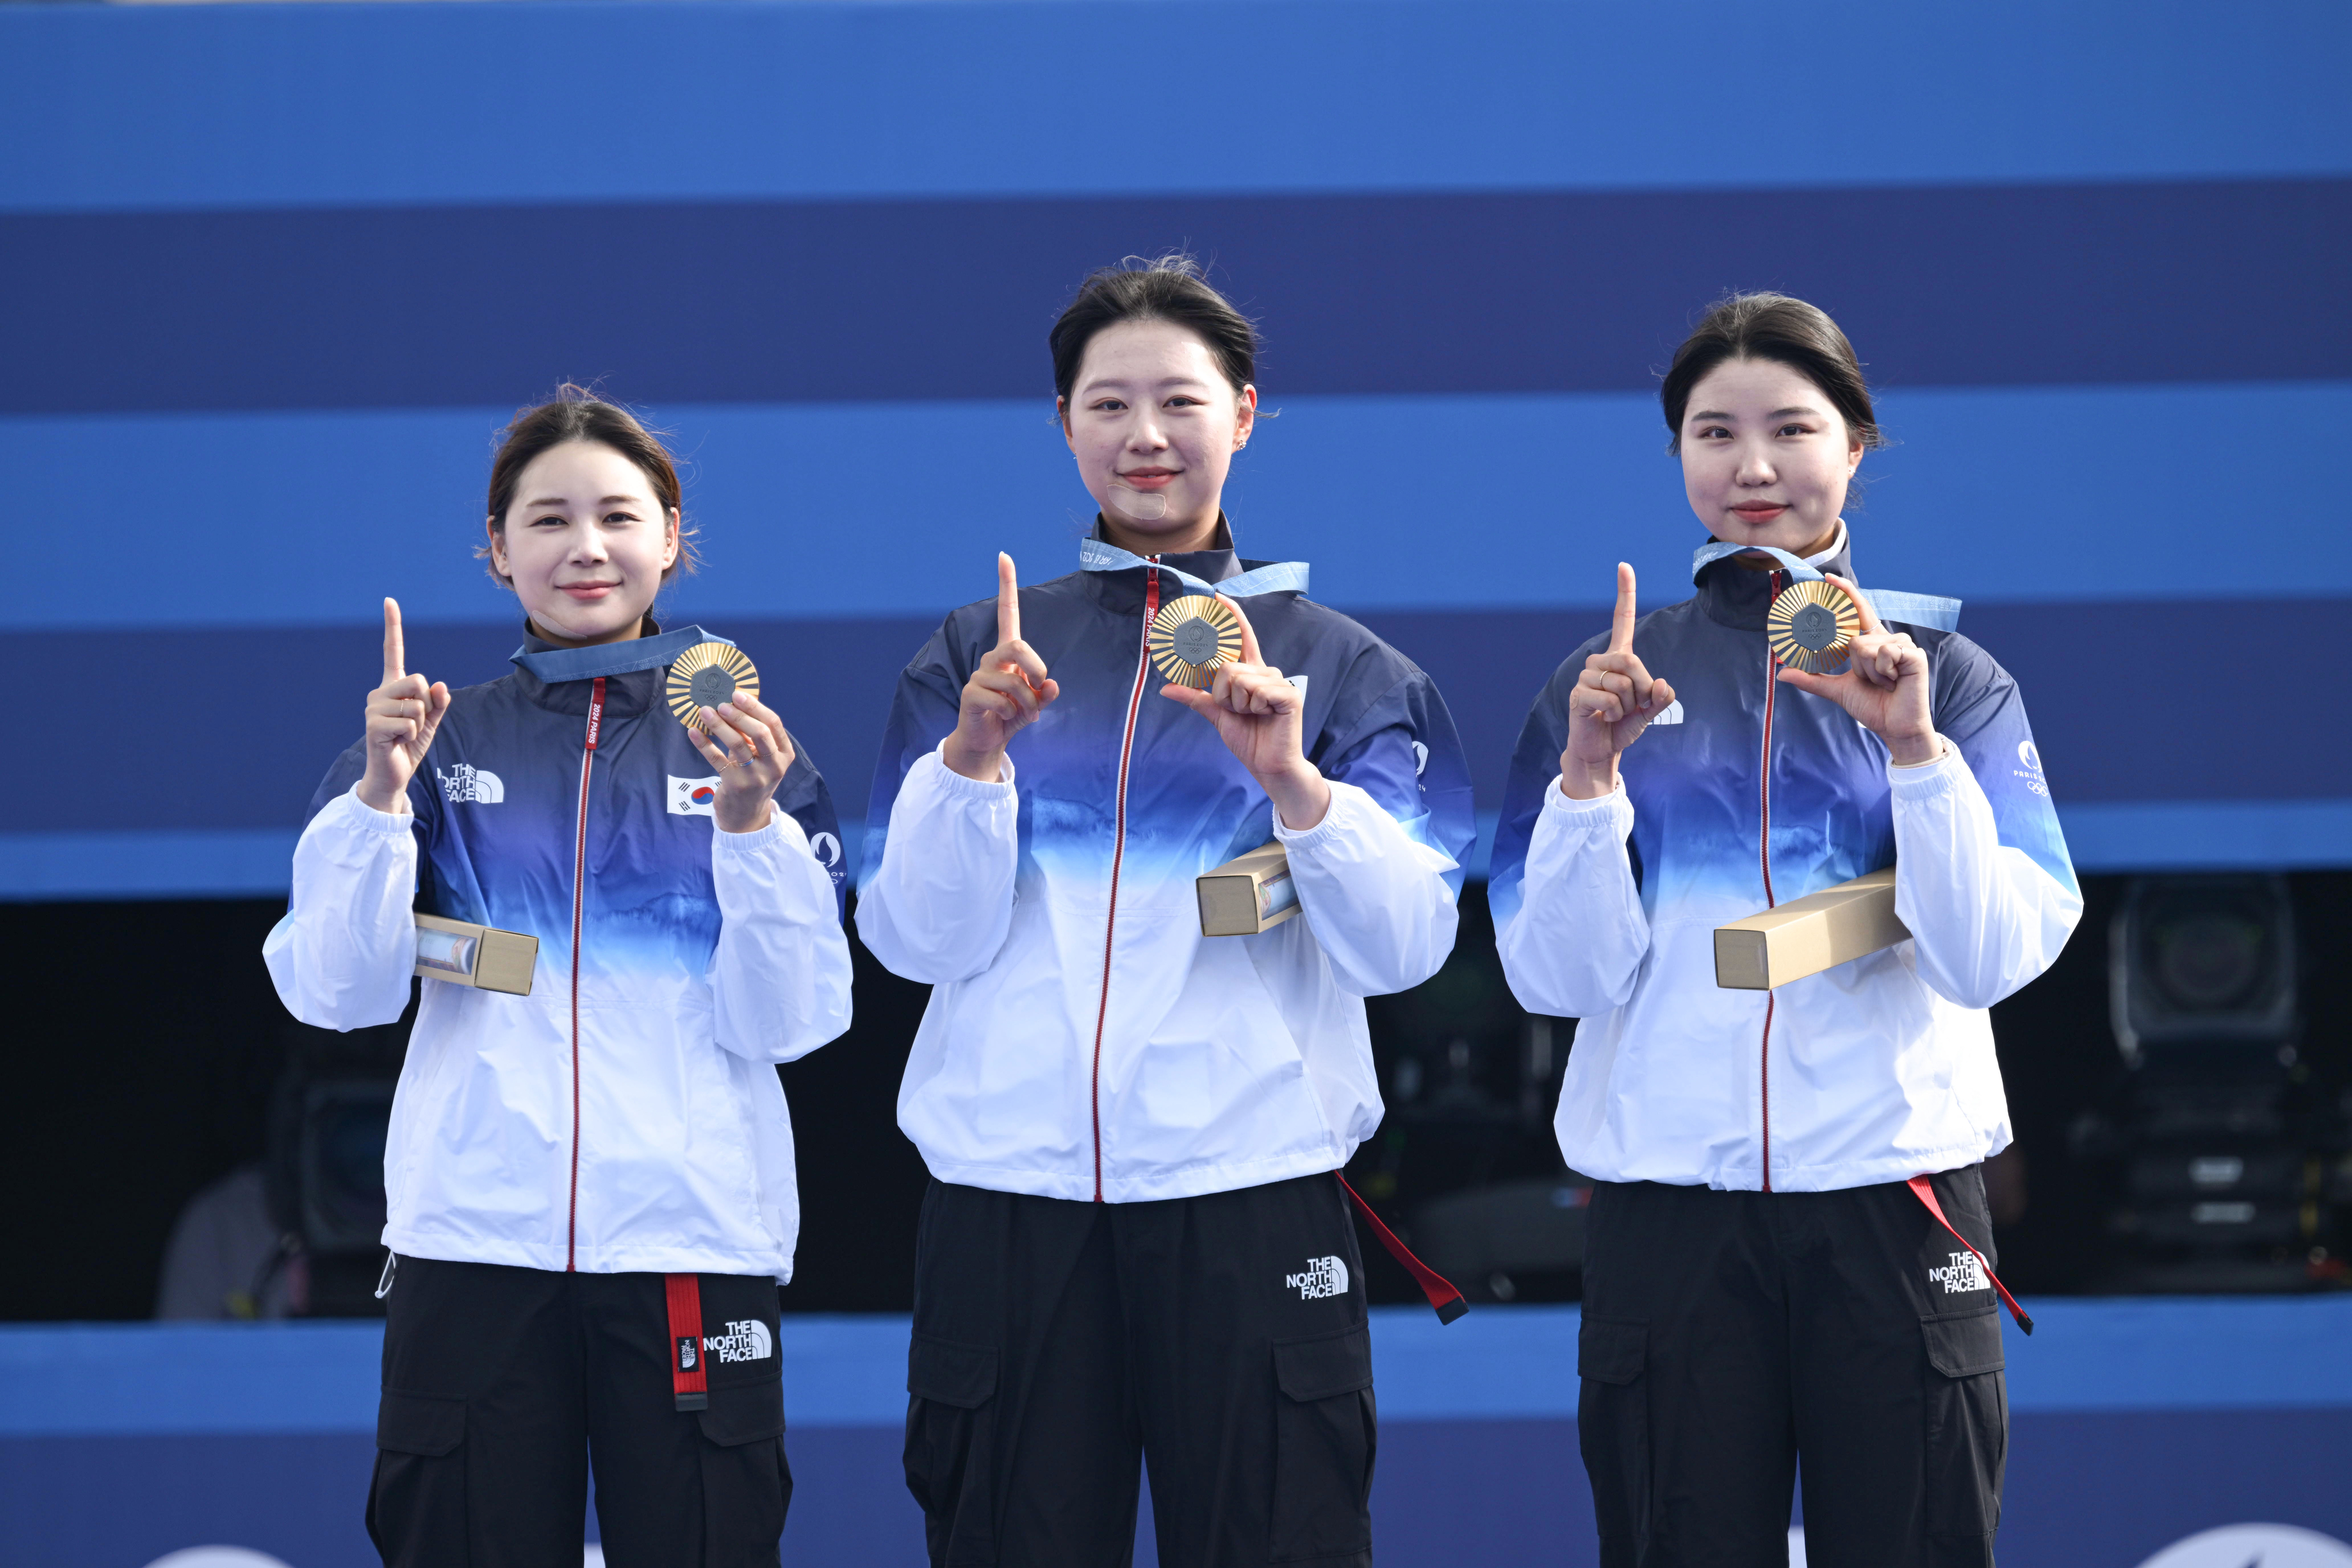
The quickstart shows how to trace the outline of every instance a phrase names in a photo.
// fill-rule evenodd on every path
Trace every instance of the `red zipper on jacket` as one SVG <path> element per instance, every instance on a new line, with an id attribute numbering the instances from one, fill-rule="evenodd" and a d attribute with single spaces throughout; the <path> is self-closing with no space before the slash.
<path id="1" fill-rule="evenodd" d="M 1769 856 L 1771 749 L 1779 662 L 1767 637 L 1766 693 L 1759 776 L 1760 830 L 1759 834 L 1759 861 L 1768 909 L 1775 906 Z M 1775 1004 L 1774 995 L 1768 989 L 1766 1015 L 1759 1049 L 1762 1140 L 1762 1190 L 1770 1193 L 1769 1039 Z M 1783 588 L 1782 573 L 1775 571 L 1769 576 L 1770 588 L 1776 596 Z"/>
<path id="2" fill-rule="evenodd" d="M 1090 1094 L 1094 1157 L 1094 1202 L 1104 1202 L 1099 1093 L 1100 1067 L 1111 975 L 1117 902 L 1123 853 L 1128 784 L 1132 746 L 1150 662 L 1148 649 L 1149 630 L 1160 606 L 1160 589 L 1156 567 L 1147 572 L 1145 603 L 1139 643 L 1138 666 L 1126 719 L 1117 777 L 1114 852 L 1106 923 L 1105 954 L 1091 1071 Z"/>
<path id="3" fill-rule="evenodd" d="M 580 977 L 585 875 L 586 821 L 593 760 L 597 748 L 605 689 L 604 676 L 593 680 L 585 731 L 578 806 L 572 922 L 570 1003 L 571 1012 L 572 1143 L 571 1162 L 566 1272 L 576 1270 L 576 1233 L 581 1134 L 581 1078 Z"/>

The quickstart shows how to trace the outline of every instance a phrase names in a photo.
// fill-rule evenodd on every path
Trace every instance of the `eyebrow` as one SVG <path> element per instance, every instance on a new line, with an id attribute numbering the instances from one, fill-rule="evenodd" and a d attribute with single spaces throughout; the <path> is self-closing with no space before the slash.
<path id="1" fill-rule="evenodd" d="M 643 497 L 625 495 L 614 495 L 603 497 L 595 504 L 600 507 L 617 504 L 644 505 Z M 526 509 L 546 507 L 563 507 L 568 505 L 568 497 L 551 497 L 539 498 L 526 504 Z"/>
<path id="2" fill-rule="evenodd" d="M 1162 379 L 1157 382 L 1144 383 L 1164 392 L 1181 388 L 1211 386 L 1211 382 L 1204 379 L 1188 375 Z M 1080 395 L 1091 394 L 1098 389 L 1106 390 L 1121 389 L 1132 384 L 1123 379 L 1105 376 L 1093 379 L 1081 385 Z"/>
<path id="3" fill-rule="evenodd" d="M 1820 411 L 1808 405 L 1793 405 L 1772 411 L 1767 417 L 1770 419 L 1778 419 L 1796 415 L 1819 416 Z M 1702 410 L 1685 416 L 1690 420 L 1713 420 L 1734 421 L 1737 416 L 1722 411 Z"/>

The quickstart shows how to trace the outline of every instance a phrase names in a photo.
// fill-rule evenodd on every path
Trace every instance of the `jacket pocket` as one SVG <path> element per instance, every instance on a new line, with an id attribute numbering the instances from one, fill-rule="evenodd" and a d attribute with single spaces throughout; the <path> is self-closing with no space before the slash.
<path id="1" fill-rule="evenodd" d="M 376 1445 L 380 1450 L 437 1458 L 452 1452 L 465 1440 L 466 1402 L 460 1398 L 384 1392 L 381 1395 Z"/>
<path id="2" fill-rule="evenodd" d="M 1924 1436 L 1927 1527 L 1931 1535 L 1988 1537 L 1998 1528 L 2007 1437 L 2005 1362 L 1998 1306 L 1990 1302 L 1962 1313 L 1922 1315 L 1925 1343 Z"/>
<path id="3" fill-rule="evenodd" d="M 916 1332 L 910 1343 L 907 1385 L 909 1396 L 903 1460 L 908 1489 L 934 1528 L 950 1535 L 958 1562 L 993 1562 L 994 1525 L 993 1399 L 999 1380 L 999 1353 L 995 1347 L 959 1343 Z M 931 1197 L 927 1196 L 923 1221 L 927 1233 L 936 1213 Z"/>
<path id="4" fill-rule="evenodd" d="M 1273 1344 L 1274 1373 L 1280 1396 L 1276 1401 L 1276 1447 L 1269 1555 L 1272 1562 L 1287 1562 L 1365 1552 L 1370 1546 L 1369 1493 L 1378 1443 L 1368 1325 Z"/>
<path id="5" fill-rule="evenodd" d="M 393 1568 L 465 1568 L 470 1559 L 465 1551 L 468 1514 L 467 1457 L 464 1451 L 467 1408 L 464 1399 L 384 1391 L 380 1399 L 375 1457 L 365 1515 L 366 1528 L 384 1563 Z"/>
<path id="6" fill-rule="evenodd" d="M 998 1352 L 994 1347 L 961 1344 L 917 1333 L 911 1338 L 907 1387 L 912 1396 L 965 1409 L 976 1409 L 989 1402 L 995 1393 L 998 1375 Z"/>
<path id="7" fill-rule="evenodd" d="M 1580 1380 L 1578 1416 L 1579 1446 L 1591 1480 L 1603 1562 L 1642 1561 L 1650 1541 L 1651 1448 L 1647 1414 L 1646 1323 L 1602 1320 L 1587 1313 L 1580 1322 L 1578 1370 Z"/>

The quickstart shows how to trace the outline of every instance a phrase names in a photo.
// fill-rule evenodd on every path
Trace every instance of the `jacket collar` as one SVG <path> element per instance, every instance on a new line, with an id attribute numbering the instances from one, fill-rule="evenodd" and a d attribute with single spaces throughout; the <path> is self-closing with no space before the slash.
<path id="1" fill-rule="evenodd" d="M 1148 559 L 1214 584 L 1268 563 L 1240 559 L 1234 548 L 1228 517 L 1220 510 L 1213 548 L 1204 550 L 1170 553 Z M 1144 571 L 1131 569 L 1119 571 L 1085 570 L 1079 573 L 1085 590 L 1106 608 L 1119 613 L 1139 612 L 1145 601 Z M 1103 522 L 1098 515 L 1087 537 L 1107 542 Z"/>
<path id="2" fill-rule="evenodd" d="M 1710 563 L 1700 570 L 1697 580 L 1697 600 L 1708 618 L 1729 628 L 1762 632 L 1769 606 L 1781 586 L 1781 572 L 1750 570 L 1733 557 Z M 1827 550 L 1804 558 L 1807 563 L 1826 574 L 1835 574 L 1859 585 L 1851 567 L 1851 534 L 1841 517 L 1837 537 Z"/>
<path id="3" fill-rule="evenodd" d="M 601 676 L 607 681 L 606 706 L 614 717 L 627 716 L 653 706 L 660 681 L 659 674 L 688 648 L 705 641 L 719 641 L 696 624 L 664 632 L 649 615 L 643 622 L 644 635 L 631 641 L 574 648 L 559 648 L 538 635 L 526 620 L 524 641 L 510 658 L 518 667 L 518 679 L 527 697 L 557 712 L 585 714 L 592 691 L 587 683 Z"/>

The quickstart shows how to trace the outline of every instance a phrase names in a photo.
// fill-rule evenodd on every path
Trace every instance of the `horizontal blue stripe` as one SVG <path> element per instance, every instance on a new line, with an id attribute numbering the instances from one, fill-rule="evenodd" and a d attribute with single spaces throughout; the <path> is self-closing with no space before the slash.
<path id="1" fill-rule="evenodd" d="M 25 519 L 0 596 L 0 629 L 376 624 L 387 592 L 417 622 L 488 622 L 515 612 L 474 559 L 496 409 L 436 412 L 0 418 L 0 461 Z M 2336 436 L 2352 424 L 2352 382 L 2236 386 L 1896 392 L 1884 399 L 1884 423 L 1899 444 L 1866 458 L 1867 503 L 1853 515 L 1864 583 L 1964 598 L 1964 632 L 1980 603 L 2352 594 L 2352 551 L 2342 549 Z M 1226 498 L 1247 553 L 1313 563 L 1317 598 L 1356 611 L 1605 602 L 1619 558 L 1636 564 L 1645 605 L 1686 597 L 1695 524 L 1651 398 L 1630 395 L 1268 399 L 1279 410 L 1236 464 Z M 724 632 L 730 621 L 901 615 L 929 622 L 992 591 L 992 553 L 1008 549 L 1033 581 L 1071 570 L 1091 507 L 1043 402 L 652 407 L 688 460 L 688 514 L 703 525 L 707 570 L 672 592 L 665 614 Z"/>
<path id="2" fill-rule="evenodd" d="M 0 1326 L 0 1437 L 117 1434 L 327 1432 L 373 1428 L 382 1342 L 380 1323 Z M 2338 1299 L 2247 1301 L 2056 1299 L 2031 1303 L 2038 1332 L 2029 1342 L 2008 1326 L 2008 1386 L 2012 1409 L 2031 1412 L 2147 1410 L 2344 1408 L 2352 1406 L 2352 1301 Z M 1578 1308 L 1481 1308 L 1453 1325 L 1441 1325 L 1421 1307 L 1372 1310 L 1375 1373 L 1383 1418 L 1409 1420 L 1573 1417 Z M 785 1316 L 779 1336 L 788 1418 L 795 1427 L 895 1426 L 904 1421 L 907 1318 Z"/>
<path id="3" fill-rule="evenodd" d="M 1907 7 L 1825 0 L 1747 14 L 1688 7 L 1291 0 L 1270 4 L 740 4 L 0 8 L 0 55 L 15 64 L 0 112 L 0 207 L 19 209 L 1020 193 L 2029 181 L 2338 172 L 2352 168 L 2352 127 L 2338 68 L 2352 47 L 2352 18 L 2326 0 L 2271 0 L 2217 13 L 2186 0 Z M 1768 131 L 1699 110 L 1707 71 L 1744 57 L 1780 61 Z M 1122 93 L 1177 87 L 1185 127 L 1138 148 Z M 1148 58 L 1145 82 L 1106 67 Z"/>
<path id="4" fill-rule="evenodd" d="M 2059 808 L 2061 820 L 2075 865 L 2083 871 L 2135 870 L 2314 869 L 2352 867 L 2352 799 L 2268 801 L 2115 801 Z"/>
<path id="5" fill-rule="evenodd" d="M 289 892 L 295 830 L 284 829 L 93 831 L 0 831 L 0 899 L 13 902 L 282 896 Z M 2060 816 L 2075 868 L 2087 873 L 2188 869 L 2310 870 L 2352 868 L 2352 799 L 2318 800 L 2091 802 L 2061 807 Z M 1475 881 L 1486 878 L 1498 813 L 1490 810 L 1478 814 L 1478 838 L 1465 868 Z M 854 819 L 840 823 L 846 862 L 855 877 L 863 843 L 864 822 Z"/>
<path id="6" fill-rule="evenodd" d="M 284 828 L 19 831 L 0 833 L 0 899 L 21 902 L 123 899 L 282 897 L 289 892 L 291 857 L 299 832 L 291 825 Z"/>
<path id="7" fill-rule="evenodd" d="M 2352 246 L 2352 180 L 2297 182 L 1683 193 L 1391 194 L 560 207 L 343 208 L 251 213 L 0 215 L 0 294 L 42 303 L 10 319 L 0 412 L 57 413 L 168 409 L 510 406 L 570 374 L 653 403 L 936 400 L 1045 395 L 1045 329 L 1083 273 L 1125 255 L 1191 244 L 1266 329 L 1260 388 L 1268 394 L 1647 391 L 1696 311 L 1727 287 L 1782 287 L 1831 309 L 1886 386 L 2269 381 L 2352 376 L 2352 308 L 2335 287 L 2336 260 Z"/>

